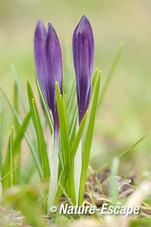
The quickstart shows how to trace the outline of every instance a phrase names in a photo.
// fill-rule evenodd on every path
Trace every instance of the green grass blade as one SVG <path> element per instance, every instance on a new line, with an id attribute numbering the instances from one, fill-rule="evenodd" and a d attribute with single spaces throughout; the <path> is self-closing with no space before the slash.
<path id="1" fill-rule="evenodd" d="M 85 184 L 87 172 L 89 160 L 90 153 L 92 141 L 94 129 L 95 120 L 97 107 L 99 94 L 100 86 L 100 74 L 99 72 L 98 78 L 96 84 L 96 86 L 93 99 L 91 112 L 87 131 L 86 138 L 84 145 L 83 152 L 82 170 L 81 177 L 80 187 L 79 198 L 79 205 L 81 205 L 83 201 L 84 196 Z"/>
<path id="2" fill-rule="evenodd" d="M 68 103 L 67 102 L 68 106 L 68 113 L 67 111 L 69 117 L 71 113 L 74 105 L 74 101 L 76 93 L 76 82 L 74 78 L 73 82 L 69 96 Z"/>
<path id="3" fill-rule="evenodd" d="M 77 122 L 78 114 L 78 109 L 77 105 L 76 105 L 74 110 L 72 114 L 72 118 L 70 122 L 69 120 L 69 132 L 70 140 L 70 144 L 72 144 L 75 137 L 76 131 Z"/>
<path id="4" fill-rule="evenodd" d="M 118 156 L 119 159 L 123 158 L 126 154 L 127 156 L 127 152 L 128 153 L 134 149 L 138 144 L 144 140 L 144 138 L 146 138 L 150 133 L 151 135 L 151 132 L 149 132 L 147 133 L 137 141 L 135 142 L 137 143 L 135 143 L 123 152 Z"/>
<path id="5" fill-rule="evenodd" d="M 68 166 L 66 166 L 62 171 L 60 175 L 59 183 L 58 184 L 58 188 L 55 199 L 54 203 L 54 205 L 59 203 L 57 202 L 59 202 L 63 192 L 62 188 L 63 186 L 64 187 L 66 182 L 68 169 Z M 62 187 L 61 186 L 62 184 Z"/>
<path id="6" fill-rule="evenodd" d="M 14 107 L 17 113 L 19 113 L 19 107 L 18 98 L 18 94 L 17 85 L 15 81 L 14 86 L 14 98 L 13 96 L 14 100 Z M 17 122 L 16 117 L 14 117 L 14 124 L 15 132 L 17 132 L 19 125 L 18 120 Z"/>
<path id="7" fill-rule="evenodd" d="M 112 201 L 112 202 L 114 205 L 117 199 L 118 194 L 117 187 L 117 181 L 116 176 L 118 176 L 118 174 L 119 160 L 116 156 L 113 160 L 111 169 L 110 180 L 110 194 Z"/>
<path id="8" fill-rule="evenodd" d="M 29 111 L 29 106 L 28 106 L 26 98 L 23 87 L 22 86 L 20 79 L 14 65 L 12 63 L 11 67 L 12 73 L 14 77 L 17 88 L 20 96 L 20 98 L 22 102 L 23 107 L 26 113 Z"/>
<path id="9" fill-rule="evenodd" d="M 106 92 L 111 79 L 114 73 L 116 67 L 118 63 L 122 53 L 124 45 L 122 42 L 118 50 L 112 65 L 108 75 L 107 74 L 107 78 L 103 87 L 101 93 L 98 104 L 98 109 L 102 103 L 104 96 Z"/>
<path id="10" fill-rule="evenodd" d="M 25 138 L 30 149 L 36 164 L 39 174 L 39 175 L 42 180 L 42 171 L 40 163 L 36 152 L 35 147 L 34 147 L 32 142 L 28 134 L 29 133 L 25 133 Z M 22 122 L 12 103 L 9 99 L 7 95 L 1 86 L 0 88 L 9 106 L 16 118 L 20 126 L 21 124 L 22 126 Z"/>
<path id="11" fill-rule="evenodd" d="M 15 80 L 14 87 L 14 107 L 17 113 L 19 114 L 19 100 L 18 96 L 19 96 L 17 85 Z M 17 157 L 16 156 L 17 162 L 18 167 L 21 163 L 21 144 L 17 146 L 15 150 L 15 146 L 14 148 L 15 154 Z M 18 133 L 19 125 L 19 124 L 15 116 L 14 117 L 14 130 L 17 134 Z M 18 184 L 19 182 L 20 168 L 18 168 L 15 172 L 15 180 Z"/>
<path id="12" fill-rule="evenodd" d="M 120 159 L 126 156 L 129 152 L 133 151 L 134 148 L 141 142 L 150 134 L 151 134 L 151 132 L 146 133 L 143 137 L 142 137 L 138 140 L 131 146 L 127 149 L 125 150 L 119 155 L 117 157 Z M 108 163 L 103 167 L 98 170 L 97 173 L 101 172 L 111 166 L 112 162 L 112 161 Z"/>
<path id="13" fill-rule="evenodd" d="M 30 108 L 33 122 L 35 127 L 36 132 L 38 141 L 38 145 L 39 157 L 43 173 L 43 181 L 46 182 L 48 181 L 50 175 L 49 164 L 48 157 L 46 149 L 46 146 L 44 138 L 42 126 L 40 121 L 40 117 L 38 111 L 34 96 L 32 89 L 30 85 L 29 81 L 27 81 L 27 91 Z M 44 209 L 45 215 L 47 212 L 47 198 L 48 190 L 46 189 L 44 189 Z"/>
<path id="14" fill-rule="evenodd" d="M 31 86 L 28 80 L 27 82 L 27 91 L 29 103 L 31 112 L 32 118 L 35 128 L 38 139 L 39 156 L 41 165 L 43 170 L 43 175 L 44 179 L 48 178 L 50 173 L 49 172 L 49 166 L 48 157 L 46 149 L 46 146 L 44 138 L 43 131 L 40 120 L 40 118 L 37 107 L 34 96 Z"/>
<path id="15" fill-rule="evenodd" d="M 92 80 L 92 91 L 91 98 L 93 95 L 94 89 L 96 85 L 97 77 L 99 70 L 97 68 L 96 70 Z"/>
<path id="16" fill-rule="evenodd" d="M 32 142 L 27 132 L 25 134 L 25 138 L 29 147 L 34 160 L 39 174 L 41 181 L 43 177 L 42 171 L 42 168 L 39 161 L 38 156 L 36 152 Z"/>
<path id="17" fill-rule="evenodd" d="M 68 192 L 68 193 L 71 197 L 74 204 L 75 201 L 75 196 L 74 185 L 73 170 L 73 166 L 71 162 L 71 151 L 69 135 L 68 117 L 67 114 L 66 109 L 64 106 L 64 104 L 62 96 L 60 93 L 60 90 L 57 83 L 56 84 L 56 91 L 57 107 L 59 119 L 60 129 L 61 140 L 63 155 L 64 166 L 68 166 L 69 170 L 69 176 L 67 180 L 67 187 L 69 191 Z"/>
<path id="18" fill-rule="evenodd" d="M 85 126 L 86 118 L 87 120 L 88 111 L 87 111 L 82 120 L 77 133 L 72 145 L 71 150 L 72 157 L 74 160 L 75 155 L 79 145 L 83 132 Z"/>
<path id="19" fill-rule="evenodd" d="M 51 115 L 50 112 L 48 105 L 43 92 L 40 84 L 36 75 L 35 74 L 35 78 L 37 86 L 37 88 L 39 93 L 40 99 L 41 97 L 41 102 L 42 102 L 45 113 L 45 114 L 47 121 L 51 134 L 52 136 L 53 130 L 53 126 L 54 128 L 53 124 L 53 120 Z"/>
<path id="20" fill-rule="evenodd" d="M 27 128 L 30 120 L 31 118 L 31 112 L 29 111 L 25 117 L 21 125 L 18 130 L 17 134 L 14 141 L 14 148 L 16 151 L 17 146 L 20 146 L 20 144 L 23 138 Z"/>
<path id="21" fill-rule="evenodd" d="M 45 178 L 46 179 L 48 179 L 50 175 L 49 168 L 49 164 L 48 157 L 46 149 L 46 145 L 45 142 L 42 128 L 40 120 L 40 118 L 37 107 L 35 100 L 36 99 L 32 99 L 33 106 L 35 115 L 37 122 L 37 130 L 38 128 L 37 134 L 39 138 L 39 146 L 41 154 L 40 156 L 42 160 Z"/>
<path id="22" fill-rule="evenodd" d="M 4 179 L 5 181 L 5 177 L 6 178 L 20 167 L 21 166 L 18 166 L 16 167 L 10 171 L 5 175 L 1 178 L 0 177 L 0 181 L 1 183 Z"/>
<path id="23" fill-rule="evenodd" d="M 22 86 L 19 76 L 16 70 L 14 65 L 12 63 L 11 67 L 13 76 L 14 76 L 16 87 L 16 89 L 17 87 L 16 92 L 18 92 L 20 100 L 21 100 L 22 105 L 25 112 L 26 113 L 30 112 L 29 111 L 29 108 L 26 98 L 23 87 Z M 31 120 L 30 125 L 33 135 L 34 141 L 36 141 L 36 135 L 34 127 L 32 122 Z"/>
<path id="24" fill-rule="evenodd" d="M 61 95 L 60 92 L 58 85 L 56 83 L 56 92 L 57 106 L 59 118 L 60 128 L 60 132 L 62 145 L 63 153 L 64 158 L 63 159 L 65 164 L 68 163 L 69 165 L 70 159 L 70 148 L 69 133 L 68 124 L 67 113 L 66 115 L 65 110 L 63 100 Z"/>
<path id="25" fill-rule="evenodd" d="M 70 113 L 71 119 L 70 121 L 69 119 L 69 130 L 70 140 L 70 144 L 72 144 L 75 137 L 76 131 L 77 122 L 78 116 L 78 106 L 76 105 L 73 111 L 73 100 L 74 102 L 73 96 L 74 90 L 76 93 L 76 82 L 74 79 L 70 95 L 71 96 L 68 96 L 73 98 L 69 99 L 68 110 L 68 117 Z M 98 73 L 98 69 L 96 69 L 96 71 L 93 77 L 92 82 L 92 91 L 91 98 L 93 95 L 94 90 L 96 83 L 96 81 Z M 69 110 L 70 108 L 70 112 Z"/>
<path id="26" fill-rule="evenodd" d="M 6 100 L 9 106 L 16 118 L 19 124 L 21 125 L 22 122 L 19 116 L 14 107 L 12 103 L 9 99 L 6 93 L 2 87 L 0 85 L 0 88 L 2 92 L 2 93 Z"/>
<path id="27" fill-rule="evenodd" d="M 12 171 L 15 167 L 15 162 L 14 147 L 14 129 L 15 128 L 11 127 L 10 138 L 10 145 L 9 149 L 10 159 L 10 171 L 12 172 L 11 175 L 11 186 L 15 185 L 15 175 L 13 171 Z"/>
<path id="28" fill-rule="evenodd" d="M 14 169 L 15 166 L 14 161 L 14 141 L 13 132 L 13 128 L 12 126 L 10 133 L 8 142 L 7 151 L 4 164 L 2 170 L 2 177 L 3 175 L 2 180 L 4 176 L 5 176 Z M 3 188 L 5 189 L 12 186 L 15 182 L 14 183 L 15 178 L 14 180 L 14 175 L 12 172 L 3 182 Z"/>

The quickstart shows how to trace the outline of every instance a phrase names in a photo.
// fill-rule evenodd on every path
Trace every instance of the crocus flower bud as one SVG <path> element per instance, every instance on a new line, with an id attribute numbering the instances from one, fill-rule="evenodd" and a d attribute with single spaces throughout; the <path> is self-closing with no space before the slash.
<path id="1" fill-rule="evenodd" d="M 87 110 L 89 104 L 91 92 L 92 82 L 93 67 L 94 55 L 94 41 L 92 28 L 89 21 L 85 15 L 84 15 L 75 29 L 73 36 L 73 55 L 74 65 L 76 76 L 76 83 L 77 95 L 79 114 L 79 124 L 83 118 L 83 117 Z"/>
<path id="2" fill-rule="evenodd" d="M 47 86 L 46 71 L 46 34 L 47 36 L 46 30 L 41 20 L 39 20 L 36 27 L 34 41 L 34 48 L 35 58 L 36 74 L 40 83 L 41 86 L 44 94 L 47 101 L 48 103 L 48 94 L 47 90 L 48 90 Z"/>
<path id="3" fill-rule="evenodd" d="M 37 26 L 35 31 L 34 48 L 35 56 L 36 72 L 38 79 L 40 83 L 46 99 L 49 107 L 51 109 L 54 121 L 54 133 L 58 135 L 59 129 L 59 120 L 58 116 L 56 100 L 55 87 L 55 82 L 58 82 L 61 94 L 62 92 L 62 63 L 61 50 L 58 38 L 54 28 L 49 22 L 48 27 L 48 32 L 46 32 L 45 28 L 42 22 L 38 20 Z"/>
<path id="4" fill-rule="evenodd" d="M 56 131 L 60 130 L 59 129 L 59 121 L 57 109 L 56 98 L 55 85 L 56 87 L 55 82 L 58 82 L 58 85 L 60 89 L 61 95 L 62 93 L 62 61 L 61 50 L 58 38 L 54 28 L 50 22 L 48 25 L 48 31 L 46 41 L 46 49 L 47 73 L 47 83 L 49 95 L 49 101 L 48 101 L 50 108 L 51 108 L 54 120 L 54 126 Z"/>

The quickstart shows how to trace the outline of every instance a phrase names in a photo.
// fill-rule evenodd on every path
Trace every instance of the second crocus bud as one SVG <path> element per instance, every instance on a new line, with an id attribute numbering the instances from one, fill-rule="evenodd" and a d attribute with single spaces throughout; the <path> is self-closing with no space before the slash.
<path id="1" fill-rule="evenodd" d="M 48 26 L 48 31 L 46 41 L 46 59 L 47 67 L 46 65 L 47 71 L 47 85 L 49 88 L 48 95 L 49 93 L 49 100 L 48 100 L 50 108 L 51 108 L 53 116 L 54 122 L 54 129 L 57 134 L 58 134 L 59 130 L 59 121 L 57 109 L 56 96 L 55 88 L 56 84 L 55 83 L 57 82 L 60 89 L 61 95 L 62 93 L 62 60 L 60 44 L 55 30 L 51 23 L 49 23 Z"/>
<path id="2" fill-rule="evenodd" d="M 77 97 L 79 113 L 79 124 L 80 124 L 88 108 L 89 103 L 90 99 L 92 84 L 93 65 L 94 57 L 94 41 L 92 29 L 90 23 L 87 18 L 86 16 L 83 16 L 74 31 L 73 38 L 73 55 L 74 65 L 76 77 L 76 83 Z M 76 153 L 74 160 L 74 178 L 75 188 L 76 204 L 78 204 L 79 200 L 79 193 L 81 176 L 82 164 L 82 137 Z"/>
<path id="3" fill-rule="evenodd" d="M 94 55 L 94 41 L 92 28 L 89 21 L 85 15 L 84 15 L 75 29 L 73 36 L 73 55 L 74 65 L 76 76 L 76 81 L 77 95 L 79 114 L 79 122 L 80 124 L 87 110 L 89 104 L 91 92 L 92 84 L 93 67 Z"/>

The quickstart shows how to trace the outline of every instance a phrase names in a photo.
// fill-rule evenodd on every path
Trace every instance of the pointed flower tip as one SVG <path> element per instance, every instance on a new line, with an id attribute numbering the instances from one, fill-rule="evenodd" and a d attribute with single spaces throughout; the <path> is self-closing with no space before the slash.
<path id="1" fill-rule="evenodd" d="M 48 39 L 50 43 L 50 41 L 49 38 L 51 39 L 51 38 L 54 38 L 57 41 L 59 46 L 60 46 L 60 44 L 58 39 L 58 37 L 55 29 L 54 26 L 50 22 L 48 23 L 48 36 L 49 36 L 49 38 L 47 39 L 47 42 L 48 42 Z M 50 37 L 52 37 L 50 38 Z M 52 41 L 51 41 L 52 42 Z M 54 42 L 53 42 L 54 43 Z"/>
<path id="2" fill-rule="evenodd" d="M 87 22 L 90 26 L 90 23 L 87 17 L 85 16 L 87 15 L 83 15 L 79 23 L 80 25 L 82 23 L 87 24 Z"/>
<path id="3" fill-rule="evenodd" d="M 88 17 L 87 19 L 86 15 L 83 15 L 81 19 L 82 20 L 87 20 L 88 22 Z"/>
<path id="4" fill-rule="evenodd" d="M 89 20 L 88 19 L 85 15 L 83 16 L 82 17 L 80 21 L 75 30 L 76 33 L 83 34 L 83 36 L 91 36 L 91 41 L 94 42 L 93 38 L 93 34 L 92 27 Z"/>
<path id="5" fill-rule="evenodd" d="M 51 30 L 55 31 L 54 27 L 53 26 L 49 21 L 48 26 L 48 32 L 53 31 Z M 55 33 L 56 33 L 57 32 L 55 32 Z"/>
<path id="6" fill-rule="evenodd" d="M 43 24 L 42 20 L 40 18 L 37 22 L 37 24 L 40 24 L 38 25 Z"/>
<path id="7" fill-rule="evenodd" d="M 43 20 L 38 19 L 40 20 L 37 21 L 36 30 L 39 29 L 45 29 L 45 27 L 42 21 Z"/>
<path id="8" fill-rule="evenodd" d="M 46 35 L 46 30 L 44 25 L 42 21 L 40 20 L 38 20 L 35 30 L 35 42 L 36 48 L 38 48 L 40 44 L 39 42 L 41 42 L 39 41 L 45 39 Z"/>

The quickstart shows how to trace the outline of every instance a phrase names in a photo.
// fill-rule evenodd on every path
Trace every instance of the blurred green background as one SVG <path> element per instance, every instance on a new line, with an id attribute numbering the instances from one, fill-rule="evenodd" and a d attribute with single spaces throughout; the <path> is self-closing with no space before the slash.
<path id="1" fill-rule="evenodd" d="M 0 84 L 7 92 L 10 98 L 12 96 L 13 84 L 13 79 L 10 67 L 11 62 L 14 64 L 21 78 L 23 84 L 25 89 L 27 78 L 34 83 L 34 79 L 32 67 L 34 65 L 33 48 L 33 44 L 34 30 L 38 19 L 42 19 L 45 25 L 50 21 L 54 26 L 57 32 L 61 45 L 63 56 L 64 68 L 65 70 L 65 59 L 67 42 L 70 44 L 70 54 L 71 62 L 70 69 L 73 70 L 72 53 L 72 37 L 73 31 L 83 14 L 87 16 L 90 21 L 93 28 L 95 41 L 95 65 L 94 70 L 97 66 L 102 72 L 102 86 L 107 76 L 121 41 L 125 43 L 124 50 L 115 72 L 104 100 L 97 117 L 94 140 L 91 155 L 91 162 L 92 166 L 98 169 L 109 159 L 133 143 L 147 132 L 151 130 L 151 25 L 151 0 L 136 0 L 130 1 L 114 0 L 61 0 L 54 1 L 50 0 L 0 0 Z M 136 151 L 129 155 L 121 163 L 120 169 L 123 176 L 128 170 L 134 161 L 135 163 L 133 174 L 142 177 L 149 175 L 151 159 L 151 136 L 149 136 L 134 150 Z"/>

